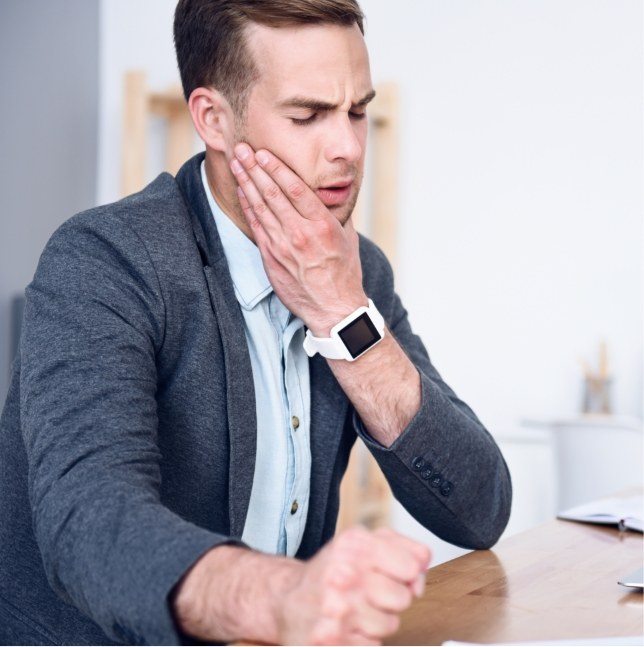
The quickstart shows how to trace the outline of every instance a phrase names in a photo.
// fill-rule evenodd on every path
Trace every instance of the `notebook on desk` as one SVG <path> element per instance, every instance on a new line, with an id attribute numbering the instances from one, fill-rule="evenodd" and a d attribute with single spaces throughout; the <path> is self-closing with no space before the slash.
<path id="1" fill-rule="evenodd" d="M 641 494 L 637 496 L 601 499 L 571 508 L 558 514 L 557 518 L 567 520 L 606 525 L 617 525 L 625 529 L 643 532 L 644 498 Z"/>
<path id="2" fill-rule="evenodd" d="M 640 635 L 628 636 L 592 638 L 569 639 L 542 641 L 534 641 L 503 643 L 473 643 L 457 641 L 446 641 L 442 643 L 442 647 L 480 647 L 481 645 L 512 646 L 534 647 L 557 646 L 577 646 L 586 647 L 595 646 L 599 647 L 616 646 L 622 647 L 629 646 L 640 646 L 644 645 L 644 636 Z"/>
<path id="3" fill-rule="evenodd" d="M 621 586 L 636 588 L 644 588 L 644 567 L 643 567 L 626 576 L 622 577 L 618 582 Z"/>

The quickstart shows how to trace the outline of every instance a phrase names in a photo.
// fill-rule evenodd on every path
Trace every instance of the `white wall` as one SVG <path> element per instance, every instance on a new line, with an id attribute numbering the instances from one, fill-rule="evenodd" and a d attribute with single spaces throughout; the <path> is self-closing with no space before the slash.
<path id="1" fill-rule="evenodd" d="M 437 366 L 498 434 L 515 429 L 518 416 L 576 412 L 579 399 L 578 355 L 593 356 L 599 336 L 607 337 L 616 375 L 615 407 L 620 413 L 642 414 L 642 292 L 641 273 L 642 209 L 642 4 L 637 0 L 480 0 L 437 2 L 363 0 L 368 19 L 368 40 L 376 79 L 398 79 L 404 104 L 399 287 Z"/>
<path id="2" fill-rule="evenodd" d="M 615 378 L 614 406 L 617 413 L 642 416 L 642 4 L 637 0 L 363 0 L 374 81 L 397 80 L 402 96 L 398 291 L 439 372 L 499 439 L 524 434 L 518 423 L 522 417 L 576 414 L 579 408 L 581 378 L 578 356 L 594 360 L 599 337 L 606 337 Z M 178 80 L 170 33 L 174 0 L 102 0 L 100 143 L 98 197 L 101 202 L 119 198 L 120 96 L 123 70 L 136 67 L 146 69 L 155 88 Z M 517 487 L 516 506 L 523 520 L 512 525 L 515 530 L 544 516 L 543 502 L 552 498 L 547 447 L 538 443 L 506 447 Z M 422 533 L 397 509 L 395 522 L 419 537 Z M 444 546 L 437 549 L 441 560 L 455 553 Z"/>

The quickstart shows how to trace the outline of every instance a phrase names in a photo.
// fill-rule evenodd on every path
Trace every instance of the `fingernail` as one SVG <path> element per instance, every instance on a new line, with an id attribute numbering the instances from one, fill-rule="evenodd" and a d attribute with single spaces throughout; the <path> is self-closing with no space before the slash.
<path id="1" fill-rule="evenodd" d="M 250 151 L 248 146 L 244 144 L 240 144 L 235 147 L 235 152 L 237 157 L 242 160 L 246 159 L 249 155 Z"/>
<path id="2" fill-rule="evenodd" d="M 262 166 L 268 163 L 269 158 L 267 153 L 264 151 L 258 151 L 256 154 L 256 158 L 257 160 Z"/>
<path id="3" fill-rule="evenodd" d="M 231 167 L 234 173 L 238 173 L 242 172 L 243 169 L 240 163 L 237 159 L 233 159 L 231 162 Z"/>

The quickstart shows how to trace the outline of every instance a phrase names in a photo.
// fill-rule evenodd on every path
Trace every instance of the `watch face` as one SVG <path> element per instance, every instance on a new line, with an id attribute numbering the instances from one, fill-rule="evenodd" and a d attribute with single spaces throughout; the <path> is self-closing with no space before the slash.
<path id="1" fill-rule="evenodd" d="M 344 328 L 337 333 L 347 348 L 354 359 L 381 339 L 381 337 L 368 314 L 363 313 Z"/>

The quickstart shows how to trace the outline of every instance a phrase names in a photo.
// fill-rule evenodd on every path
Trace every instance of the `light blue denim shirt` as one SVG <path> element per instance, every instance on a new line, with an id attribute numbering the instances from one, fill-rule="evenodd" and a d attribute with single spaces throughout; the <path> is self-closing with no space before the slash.
<path id="1" fill-rule="evenodd" d="M 251 547 L 268 553 L 294 556 L 300 544 L 306 523 L 309 500 L 311 459 L 310 448 L 310 390 L 308 357 L 303 347 L 305 323 L 288 311 L 274 292 L 263 266 L 260 251 L 219 207 L 211 193 L 202 161 L 201 172 L 202 180 L 228 263 L 237 299 L 242 309 L 255 389 L 257 421 L 257 449 L 254 476 L 249 507 L 242 538 Z"/>

